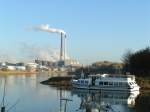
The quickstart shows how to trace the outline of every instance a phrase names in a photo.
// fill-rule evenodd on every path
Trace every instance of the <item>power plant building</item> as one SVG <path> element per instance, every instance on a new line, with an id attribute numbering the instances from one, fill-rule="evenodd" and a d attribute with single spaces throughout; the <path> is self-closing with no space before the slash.
<path id="1" fill-rule="evenodd" d="M 80 66 L 80 65 L 79 61 L 72 59 L 68 59 L 64 61 L 65 66 Z"/>

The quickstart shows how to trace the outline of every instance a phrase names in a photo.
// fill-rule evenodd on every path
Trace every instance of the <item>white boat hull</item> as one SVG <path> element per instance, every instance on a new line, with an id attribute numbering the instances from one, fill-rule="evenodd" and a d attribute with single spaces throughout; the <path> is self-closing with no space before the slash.
<path id="1" fill-rule="evenodd" d="M 130 92 L 135 91 L 139 91 L 139 87 L 129 88 L 115 87 L 109 87 L 111 86 L 108 87 L 104 86 L 106 87 L 102 87 L 98 86 L 99 87 L 93 86 L 79 85 L 73 84 L 72 86 L 75 88 L 79 89 L 83 89 L 94 90 L 106 90 L 119 91 L 129 91 Z"/>

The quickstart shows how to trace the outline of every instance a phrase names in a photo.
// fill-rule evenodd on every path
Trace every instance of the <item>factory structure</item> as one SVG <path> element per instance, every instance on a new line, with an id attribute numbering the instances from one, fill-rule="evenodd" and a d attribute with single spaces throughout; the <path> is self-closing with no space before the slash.
<path id="1" fill-rule="evenodd" d="M 60 58 L 58 62 L 58 66 L 60 67 L 69 66 L 79 66 L 80 65 L 78 61 L 74 59 L 68 58 L 66 54 L 67 54 L 66 51 L 66 38 L 67 40 L 66 34 L 61 33 L 61 37 L 60 48 Z"/>
<path id="2" fill-rule="evenodd" d="M 37 64 L 40 66 L 42 67 L 40 68 L 44 67 L 44 66 L 54 70 L 58 69 L 63 70 L 71 70 L 69 69 L 73 70 L 81 66 L 79 62 L 79 61 L 76 60 L 71 58 L 68 58 L 67 53 L 67 49 L 66 51 L 67 46 L 66 45 L 66 41 L 67 37 L 66 32 L 60 29 L 58 29 L 50 28 L 49 25 L 45 24 L 47 25 L 41 25 L 41 26 L 37 28 L 37 30 L 42 31 L 48 32 L 51 33 L 58 33 L 60 38 L 60 47 L 59 60 L 58 60 L 54 62 L 51 60 L 44 60 L 36 59 L 35 62 Z"/>
<path id="3" fill-rule="evenodd" d="M 63 30 L 59 29 L 49 28 L 49 25 L 42 25 L 38 27 L 36 27 L 36 30 L 41 31 L 45 31 L 51 33 L 58 33 L 60 37 L 60 48 L 59 59 L 56 61 L 51 60 L 35 59 L 34 62 L 20 63 L 18 63 L 0 62 L 0 70 L 12 70 L 27 71 L 25 70 L 30 71 L 44 70 L 49 71 L 73 71 L 77 68 L 81 67 L 81 64 L 77 60 L 69 58 L 67 55 L 66 50 L 67 52 L 66 47 L 66 42 L 67 36 L 65 32 Z"/>
<path id="4" fill-rule="evenodd" d="M 67 36 L 65 31 L 61 29 L 50 28 L 48 24 L 44 25 L 43 24 L 40 26 L 36 27 L 36 30 L 41 31 L 52 33 L 57 33 L 59 35 L 60 39 L 60 44 L 59 48 L 60 46 L 59 60 L 58 60 L 54 62 L 51 60 L 44 60 L 36 59 L 35 62 L 37 64 L 42 68 L 45 67 L 47 67 L 53 70 L 59 69 L 60 70 L 65 70 L 69 71 L 70 69 L 73 70 L 81 66 L 79 62 L 79 61 L 76 60 L 68 57 L 66 52 L 67 52 L 66 46 L 66 42 Z"/>
<path id="5" fill-rule="evenodd" d="M 58 33 L 60 36 L 60 57 L 58 62 L 55 62 L 55 66 L 56 65 L 59 67 L 74 66 L 80 66 L 79 62 L 78 61 L 74 59 L 68 58 L 66 54 L 67 54 L 66 51 L 66 42 L 67 36 L 65 31 L 61 29 L 50 28 L 48 24 L 43 24 L 41 25 L 37 27 L 36 26 L 36 30 L 41 31 L 52 33 Z M 43 61 L 42 59 L 41 61 Z"/>
<path id="6" fill-rule="evenodd" d="M 69 68 L 73 70 L 81 66 L 81 64 L 79 63 L 80 62 L 74 59 L 68 58 L 66 51 L 67 51 L 66 48 L 66 41 L 67 37 L 66 34 L 61 32 L 60 35 L 60 53 L 59 60 L 55 62 L 53 62 L 50 60 L 42 60 L 36 59 L 35 62 L 37 64 L 41 66 L 41 67 L 44 66 L 48 67 L 52 69 L 58 69 L 62 70 L 66 69 L 68 70 Z"/>

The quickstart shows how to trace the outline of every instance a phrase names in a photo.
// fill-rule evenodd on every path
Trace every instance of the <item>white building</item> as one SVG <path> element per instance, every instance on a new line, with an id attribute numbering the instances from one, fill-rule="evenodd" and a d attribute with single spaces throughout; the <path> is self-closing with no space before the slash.
<path id="1" fill-rule="evenodd" d="M 81 66 L 79 62 L 79 61 L 72 59 L 68 59 L 66 60 L 65 61 L 65 66 Z"/>
<path id="2" fill-rule="evenodd" d="M 27 63 L 26 66 L 34 68 L 37 68 L 38 64 L 36 63 Z"/>
<path id="3" fill-rule="evenodd" d="M 36 63 L 27 63 L 26 66 L 26 70 L 31 71 L 36 71 L 36 70 L 38 66 L 38 64 Z"/>
<path id="4" fill-rule="evenodd" d="M 16 66 L 7 65 L 5 68 L 8 70 L 16 70 Z"/>
<path id="5" fill-rule="evenodd" d="M 25 71 L 26 69 L 26 67 L 24 66 L 16 66 L 16 70 Z"/>

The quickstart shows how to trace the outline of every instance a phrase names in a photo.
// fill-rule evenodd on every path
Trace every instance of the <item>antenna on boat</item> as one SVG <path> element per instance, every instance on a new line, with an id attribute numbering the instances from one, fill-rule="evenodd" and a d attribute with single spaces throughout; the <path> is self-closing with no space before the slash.
<path id="1" fill-rule="evenodd" d="M 81 74 L 81 78 L 84 78 L 83 66 L 83 63 L 82 65 L 82 69 Z"/>

